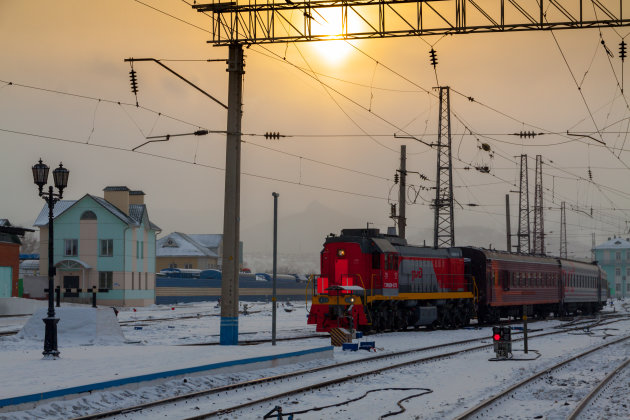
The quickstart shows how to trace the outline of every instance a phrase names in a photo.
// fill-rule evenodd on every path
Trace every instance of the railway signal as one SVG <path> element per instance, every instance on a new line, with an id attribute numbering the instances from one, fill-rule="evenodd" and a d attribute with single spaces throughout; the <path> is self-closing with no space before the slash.
<path id="1" fill-rule="evenodd" d="M 497 358 L 506 359 L 512 351 L 511 330 L 510 326 L 494 326 L 493 329 L 493 339 L 494 349 Z"/>

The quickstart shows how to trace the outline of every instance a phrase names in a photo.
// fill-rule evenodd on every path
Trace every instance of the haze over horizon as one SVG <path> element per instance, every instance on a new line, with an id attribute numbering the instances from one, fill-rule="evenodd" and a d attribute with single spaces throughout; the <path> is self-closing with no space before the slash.
<path id="1" fill-rule="evenodd" d="M 569 256 L 589 257 L 593 231 L 599 244 L 614 235 L 625 237 L 630 213 L 626 143 L 630 110 L 626 96 L 620 92 L 624 67 L 618 56 L 618 44 L 630 29 L 616 28 L 404 38 L 353 41 L 326 48 L 326 42 L 253 46 L 245 50 L 241 204 L 241 236 L 246 252 L 271 252 L 272 192 L 279 192 L 280 233 L 279 254 L 318 252 L 327 234 L 370 223 L 384 231 L 391 225 L 390 204 L 398 201 L 398 186 L 393 182 L 401 144 L 407 144 L 408 193 L 408 242 L 432 244 L 433 214 L 430 205 L 435 193 L 436 151 L 415 140 L 396 136 L 408 132 L 427 142 L 436 142 L 439 106 L 433 87 L 451 86 L 456 244 L 505 248 L 505 194 L 518 189 L 518 154 L 529 154 L 530 207 L 534 205 L 534 155 L 543 154 L 547 253 L 558 254 L 561 201 L 566 201 Z M 145 5 L 133 0 L 94 1 L 64 0 L 56 2 L 0 0 L 0 65 L 1 217 L 30 228 L 42 206 L 30 170 L 40 157 L 53 168 L 61 161 L 71 172 L 65 199 L 78 199 L 87 193 L 100 196 L 105 185 L 123 185 L 145 191 L 150 218 L 166 233 L 222 233 L 225 150 L 225 135 L 174 137 L 168 142 L 150 143 L 133 152 L 148 136 L 189 133 L 198 129 L 225 130 L 225 111 L 154 63 L 134 63 L 139 85 L 138 102 L 129 89 L 129 57 L 151 57 L 169 60 L 226 59 L 227 49 L 209 45 L 211 20 L 185 3 L 162 0 Z M 227 75 L 225 62 L 164 61 L 168 65 L 222 101 L 227 101 Z M 511 193 L 512 233 L 517 231 L 518 194 Z M 429 63 L 429 50 L 434 47 L 439 57 L 436 70 Z M 267 131 L 287 135 L 275 141 L 265 139 Z M 537 132 L 535 137 L 518 136 L 522 132 Z M 488 166 L 488 173 L 474 169 Z"/>

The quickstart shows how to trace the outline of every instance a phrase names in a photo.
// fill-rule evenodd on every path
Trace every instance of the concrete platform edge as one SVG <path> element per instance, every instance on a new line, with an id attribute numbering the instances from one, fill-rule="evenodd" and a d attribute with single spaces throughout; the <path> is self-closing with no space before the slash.
<path id="1" fill-rule="evenodd" d="M 258 364 L 257 369 L 265 368 L 259 364 L 270 361 L 274 367 L 278 361 L 302 356 L 312 356 L 318 353 L 332 352 L 335 347 L 329 346 L 325 346 L 316 348 L 280 354 L 215 363 L 142 375 L 135 376 L 83 385 L 39 393 L 0 399 L 0 411 L 6 411 L 7 408 L 20 407 L 26 404 L 30 404 L 50 399 L 62 399 L 71 395 L 119 387 L 127 385 L 136 385 L 143 382 L 150 382 L 163 379 L 174 379 L 179 376 L 195 374 L 208 373 L 226 368 L 234 367 L 242 365 Z"/>

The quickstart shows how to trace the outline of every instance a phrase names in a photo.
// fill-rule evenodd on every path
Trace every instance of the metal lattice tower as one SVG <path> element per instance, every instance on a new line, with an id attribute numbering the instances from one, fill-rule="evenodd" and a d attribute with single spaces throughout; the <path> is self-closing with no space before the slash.
<path id="1" fill-rule="evenodd" d="M 542 155 L 536 155 L 535 182 L 534 212 L 533 233 L 533 245 L 532 254 L 545 255 L 544 230 L 543 198 L 542 173 Z"/>
<path id="2" fill-rule="evenodd" d="M 517 235 L 518 239 L 517 252 L 530 253 L 530 227 L 528 181 L 527 158 L 527 154 L 520 155 L 520 177 L 519 200 L 519 218 L 518 231 Z"/>
<path id="3" fill-rule="evenodd" d="M 561 215 L 560 238 L 560 257 L 567 259 L 567 247 L 566 224 L 566 212 L 565 203 L 564 200 L 561 204 Z"/>
<path id="4" fill-rule="evenodd" d="M 452 172 L 451 136 L 450 113 L 450 87 L 439 87 L 440 106 L 439 127 L 437 151 L 436 197 L 433 204 L 435 213 L 434 228 L 434 248 L 455 246 L 454 235 L 453 198 Z"/>

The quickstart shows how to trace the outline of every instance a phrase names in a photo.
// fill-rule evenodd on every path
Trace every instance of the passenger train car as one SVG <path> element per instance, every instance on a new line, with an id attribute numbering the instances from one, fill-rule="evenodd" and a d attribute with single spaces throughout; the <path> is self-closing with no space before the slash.
<path id="1" fill-rule="evenodd" d="M 333 328 L 353 326 L 356 330 L 403 330 L 410 326 L 423 326 L 453 328 L 469 324 L 471 318 L 476 317 L 482 322 L 497 321 L 500 317 L 528 315 L 544 317 L 550 314 L 591 313 L 600 309 L 606 300 L 607 283 L 604 272 L 595 265 L 551 257 L 516 254 L 470 247 L 458 247 L 438 249 L 408 245 L 406 241 L 396 236 L 380 234 L 379 229 L 343 229 L 340 236 L 332 235 L 327 237 L 321 255 L 321 276 L 317 279 L 307 323 L 316 325 L 317 331 L 329 331 Z"/>
<path id="2" fill-rule="evenodd" d="M 206 270 L 164 269 L 156 277 L 156 304 L 170 304 L 209 301 L 217 301 L 222 296 L 222 271 L 211 269 Z M 272 299 L 272 277 L 266 273 L 251 273 L 240 272 L 239 277 L 239 301 L 268 301 Z M 306 296 L 311 297 L 311 289 L 307 287 L 307 281 L 298 275 L 276 275 L 276 296 L 279 301 L 304 300 Z"/>

